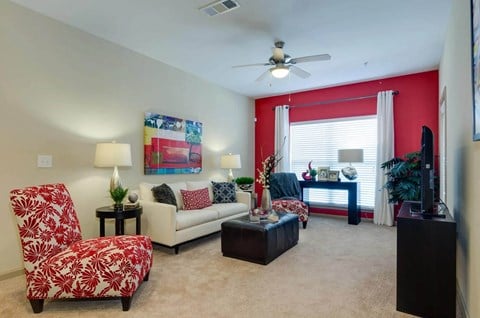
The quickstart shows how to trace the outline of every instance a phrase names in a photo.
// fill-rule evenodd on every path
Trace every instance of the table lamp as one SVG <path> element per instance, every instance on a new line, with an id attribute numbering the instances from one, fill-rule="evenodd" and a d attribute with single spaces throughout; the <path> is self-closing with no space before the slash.
<path id="1" fill-rule="evenodd" d="M 350 164 L 353 162 L 363 163 L 363 149 L 338 149 L 338 163 L 349 163 L 349 165 L 341 170 L 343 175 L 349 180 L 355 180 L 358 175 L 356 169 Z"/>
<path id="2" fill-rule="evenodd" d="M 229 169 L 229 173 L 227 178 L 228 182 L 232 182 L 234 179 L 232 169 L 240 169 L 241 167 L 241 162 L 240 155 L 238 154 L 234 154 L 228 153 L 230 154 L 222 155 L 221 158 L 221 168 L 225 169 Z"/>
<path id="3" fill-rule="evenodd" d="M 114 169 L 113 174 L 110 181 L 110 190 L 112 191 L 119 187 L 122 187 L 122 183 L 118 171 L 118 166 L 132 166 L 131 151 L 130 144 L 117 143 L 113 142 L 111 143 L 100 143 L 96 145 L 95 159 L 94 164 L 97 167 L 113 167 Z"/>

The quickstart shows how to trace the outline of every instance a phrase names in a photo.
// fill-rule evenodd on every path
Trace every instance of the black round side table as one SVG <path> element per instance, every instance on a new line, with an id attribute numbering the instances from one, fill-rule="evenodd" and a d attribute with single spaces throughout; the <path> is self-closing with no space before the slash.
<path id="1" fill-rule="evenodd" d="M 105 206 L 96 209 L 96 215 L 100 220 L 100 235 L 101 237 L 105 236 L 105 218 L 115 219 L 115 235 L 124 235 L 124 219 L 136 218 L 136 234 L 139 235 L 141 234 L 141 215 L 143 211 L 141 206 L 130 208 L 125 208 L 122 210 L 114 210 L 113 206 Z"/>

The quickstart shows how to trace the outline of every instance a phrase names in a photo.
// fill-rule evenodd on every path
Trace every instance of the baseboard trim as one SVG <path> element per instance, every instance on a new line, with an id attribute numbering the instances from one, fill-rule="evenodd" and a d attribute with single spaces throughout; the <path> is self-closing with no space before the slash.
<path id="1" fill-rule="evenodd" d="M 174 245 L 173 246 L 167 245 L 153 241 L 152 242 L 153 245 L 156 245 L 164 247 L 171 249 L 173 249 L 176 256 L 179 252 L 179 247 L 185 244 L 186 244 L 212 236 L 213 236 L 216 234 L 221 233 L 221 230 L 220 230 L 218 231 L 217 231 L 194 238 L 187 241 L 182 242 Z"/>
<path id="2" fill-rule="evenodd" d="M 468 313 L 468 312 L 464 296 L 459 286 L 458 282 L 458 280 L 456 284 L 457 286 L 457 294 L 456 292 L 457 298 L 457 305 L 459 306 L 458 310 L 460 311 L 460 317 L 465 318 L 470 318 L 470 316 Z"/>
<path id="3" fill-rule="evenodd" d="M 346 209 L 334 207 L 324 206 L 320 206 L 310 205 L 309 208 L 309 212 L 312 213 L 319 214 L 332 215 L 348 217 L 348 212 Z M 369 210 L 360 210 L 360 215 L 361 219 L 373 219 L 373 212 Z"/>
<path id="4" fill-rule="evenodd" d="M 24 274 L 24 269 L 20 269 L 16 270 L 13 271 L 9 272 L 8 272 L 4 274 L 0 274 L 0 281 L 8 279 L 14 277 L 19 276 Z"/>

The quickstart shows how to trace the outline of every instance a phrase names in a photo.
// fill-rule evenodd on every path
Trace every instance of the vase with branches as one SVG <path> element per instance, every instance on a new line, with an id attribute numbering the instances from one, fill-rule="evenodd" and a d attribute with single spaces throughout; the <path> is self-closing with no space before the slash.
<path id="1" fill-rule="evenodd" d="M 270 192 L 269 188 L 270 184 L 270 176 L 274 169 L 282 158 L 280 157 L 278 153 L 270 155 L 262 162 L 262 170 L 258 169 L 259 175 L 256 181 L 260 183 L 263 188 L 260 206 L 262 210 L 267 212 L 271 211 L 272 207 Z"/>

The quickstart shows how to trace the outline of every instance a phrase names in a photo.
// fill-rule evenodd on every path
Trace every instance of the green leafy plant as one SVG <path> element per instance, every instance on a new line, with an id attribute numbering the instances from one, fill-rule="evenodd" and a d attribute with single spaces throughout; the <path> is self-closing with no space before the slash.
<path id="1" fill-rule="evenodd" d="M 239 185 L 249 184 L 253 184 L 254 180 L 254 178 L 252 177 L 239 177 L 235 179 L 236 184 Z"/>
<path id="2" fill-rule="evenodd" d="M 244 191 L 252 191 L 253 189 L 254 178 L 252 177 L 239 177 L 235 179 L 235 181 L 239 188 Z"/>
<path id="3" fill-rule="evenodd" d="M 126 187 L 125 189 L 120 186 L 111 191 L 110 189 L 110 195 L 115 204 L 118 205 L 122 203 L 128 192 L 128 190 Z"/>
<path id="4" fill-rule="evenodd" d="M 408 153 L 401 157 L 395 157 L 381 164 L 381 168 L 385 170 L 388 177 L 388 179 L 384 186 L 387 190 L 389 194 L 389 203 L 397 203 L 402 201 L 411 200 L 416 201 L 420 200 L 421 166 L 421 153 L 418 151 L 414 152 Z"/>

